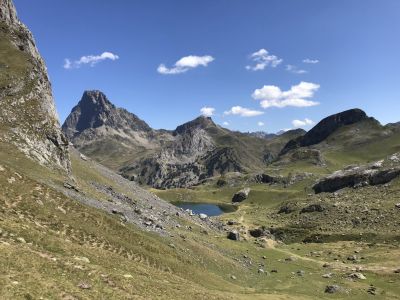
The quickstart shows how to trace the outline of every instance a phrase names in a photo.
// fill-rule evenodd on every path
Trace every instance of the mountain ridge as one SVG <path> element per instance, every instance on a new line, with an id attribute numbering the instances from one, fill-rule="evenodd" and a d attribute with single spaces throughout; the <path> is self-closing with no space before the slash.
<path id="1" fill-rule="evenodd" d="M 37 48 L 32 34 L 26 26 L 19 21 L 15 7 L 11 0 L 0 0 L 0 50 L 6 55 L 2 55 L 0 63 L 1 67 L 0 80 L 0 96 L 2 100 L 2 107 L 0 114 L 1 135 L 4 140 L 14 144 L 27 156 L 43 164 L 68 173 L 70 172 L 70 164 L 67 141 L 61 130 L 46 66 Z"/>
<path id="2" fill-rule="evenodd" d="M 224 174 L 228 172 L 251 172 L 258 169 L 277 155 L 281 144 L 286 143 L 291 133 L 286 135 L 278 136 L 271 140 L 250 136 L 244 133 L 234 132 L 215 124 L 211 117 L 200 116 L 177 127 L 173 130 L 157 130 L 153 129 L 135 115 L 114 106 L 103 93 L 96 91 L 86 91 L 81 100 L 74 108 L 62 126 L 64 132 L 79 150 L 114 169 L 126 177 L 157 188 L 184 187 L 197 184 L 206 178 Z M 87 105 L 92 106 L 93 104 L 100 105 L 100 109 L 85 109 Z M 125 116 L 129 116 L 131 122 L 127 122 Z M 295 132 L 293 136 L 297 136 L 303 132 Z M 268 148 L 268 143 L 275 144 Z"/>

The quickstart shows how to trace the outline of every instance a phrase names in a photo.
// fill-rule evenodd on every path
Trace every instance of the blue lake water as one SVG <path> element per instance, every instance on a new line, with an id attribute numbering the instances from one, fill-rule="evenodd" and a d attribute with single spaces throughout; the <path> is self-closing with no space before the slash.
<path id="1" fill-rule="evenodd" d="M 172 204 L 185 210 L 188 209 L 193 211 L 193 213 L 198 214 L 205 214 L 208 216 L 218 216 L 224 213 L 232 212 L 236 210 L 236 208 L 230 205 L 220 204 L 221 205 L 206 203 L 200 203 L 180 202 L 176 202 Z"/>

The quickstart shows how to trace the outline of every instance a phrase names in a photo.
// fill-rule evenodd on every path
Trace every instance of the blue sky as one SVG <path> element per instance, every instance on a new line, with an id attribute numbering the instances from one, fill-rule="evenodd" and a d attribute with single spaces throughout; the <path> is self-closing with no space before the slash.
<path id="1" fill-rule="evenodd" d="M 299 125 L 307 129 L 325 116 L 350 108 L 359 107 L 383 123 L 400 121 L 400 17 L 400 0 L 343 0 L 331 1 L 309 0 L 137 0 L 133 1 L 119 0 L 108 1 L 104 0 L 14 0 L 20 17 L 31 29 L 48 67 L 60 119 L 63 121 L 86 89 L 102 89 L 113 103 L 136 114 L 155 128 L 171 129 L 201 114 L 200 110 L 207 114 L 212 114 L 216 122 L 234 130 L 274 132 Z"/>

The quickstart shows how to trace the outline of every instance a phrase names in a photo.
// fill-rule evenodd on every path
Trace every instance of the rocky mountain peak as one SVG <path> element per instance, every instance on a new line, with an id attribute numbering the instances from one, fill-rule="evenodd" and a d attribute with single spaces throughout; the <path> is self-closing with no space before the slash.
<path id="1" fill-rule="evenodd" d="M 196 129 L 205 129 L 211 127 L 215 127 L 217 126 L 214 122 L 211 117 L 207 117 L 202 115 L 193 120 L 183 124 L 179 126 L 175 129 L 174 134 L 182 134 L 189 131 Z"/>
<path id="2" fill-rule="evenodd" d="M 82 108 L 95 109 L 104 110 L 109 110 L 115 108 L 115 107 L 108 99 L 106 95 L 102 92 L 98 90 L 91 90 L 89 91 L 85 91 L 78 105 Z"/>
<path id="3" fill-rule="evenodd" d="M 111 128 L 116 130 L 129 131 L 151 132 L 152 130 L 146 123 L 133 114 L 124 109 L 118 108 L 108 100 L 107 96 L 103 92 L 96 90 L 93 90 L 84 92 L 80 101 L 72 110 L 62 127 L 63 130 L 67 137 L 71 139 L 77 134 L 79 134 L 87 130 L 103 127 Z"/>

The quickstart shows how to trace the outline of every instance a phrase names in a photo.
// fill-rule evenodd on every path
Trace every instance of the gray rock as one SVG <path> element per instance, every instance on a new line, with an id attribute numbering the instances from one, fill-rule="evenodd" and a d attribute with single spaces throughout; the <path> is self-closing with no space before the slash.
<path id="1" fill-rule="evenodd" d="M 204 220 L 208 218 L 209 217 L 205 214 L 201 213 L 200 215 L 199 213 L 199 218 L 202 220 Z"/>
<path id="2" fill-rule="evenodd" d="M 349 275 L 349 278 L 354 279 L 356 279 L 365 280 L 366 278 L 362 273 L 356 272 L 357 273 L 353 273 Z"/>
<path id="3" fill-rule="evenodd" d="M 240 236 L 238 231 L 234 230 L 229 232 L 228 233 L 227 238 L 234 241 L 238 241 L 240 240 Z"/>
<path id="4" fill-rule="evenodd" d="M 91 285 L 87 283 L 82 282 L 82 283 L 79 284 L 78 287 L 85 290 L 91 289 Z"/>
<path id="5" fill-rule="evenodd" d="M 232 202 L 237 203 L 237 202 L 241 202 L 247 199 L 251 190 L 249 189 L 251 188 L 244 188 L 233 195 Z"/>
<path id="6" fill-rule="evenodd" d="M 299 270 L 296 272 L 297 276 L 301 277 L 305 276 L 305 271 L 301 270 Z"/>
<path id="7" fill-rule="evenodd" d="M 313 187 L 315 193 L 330 192 L 334 192 L 347 187 L 352 187 L 356 188 L 361 187 L 368 185 L 374 185 L 383 184 L 387 183 L 396 178 L 400 176 L 400 167 L 392 168 L 382 168 L 378 169 L 372 165 L 365 165 L 367 166 L 355 167 L 338 171 L 327 177 L 322 179 L 317 183 Z"/>
<path id="8" fill-rule="evenodd" d="M 326 293 L 333 294 L 339 292 L 341 288 L 339 287 L 341 286 L 335 285 L 328 285 L 327 287 L 326 285 L 325 292 Z"/>
<path id="9" fill-rule="evenodd" d="M 320 204 L 312 204 L 308 206 L 303 208 L 301 211 L 301 213 L 308 213 L 317 212 L 321 212 L 325 211 L 325 207 Z"/>

